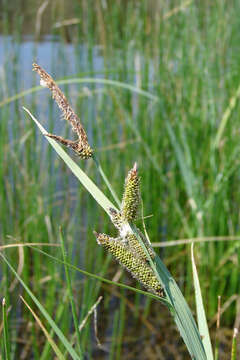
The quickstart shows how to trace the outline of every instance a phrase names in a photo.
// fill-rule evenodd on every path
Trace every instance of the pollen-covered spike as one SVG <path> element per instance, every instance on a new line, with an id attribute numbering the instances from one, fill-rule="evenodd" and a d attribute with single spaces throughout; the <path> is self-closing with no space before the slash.
<path id="1" fill-rule="evenodd" d="M 100 245 L 105 245 L 109 242 L 111 238 L 106 234 L 100 233 L 98 233 L 94 231 L 94 235 L 96 236 L 97 242 Z"/>
<path id="2" fill-rule="evenodd" d="M 138 231 L 138 233 L 141 239 L 148 250 L 149 254 L 150 255 L 153 260 L 155 256 L 156 256 L 151 246 L 145 236 L 141 231 Z"/>
<path id="3" fill-rule="evenodd" d="M 53 98 L 62 112 L 64 118 L 71 124 L 73 131 L 78 135 L 78 141 L 72 143 L 69 141 L 55 135 L 49 136 L 54 138 L 59 141 L 63 144 L 72 148 L 81 158 L 86 159 L 92 157 L 93 151 L 89 145 L 87 135 L 83 127 L 79 118 L 75 113 L 68 102 L 66 97 L 49 74 L 42 68 L 38 65 L 34 63 L 33 66 L 33 70 L 37 72 L 40 76 L 41 80 L 40 79 L 40 84 L 45 87 L 48 87 L 52 93 Z"/>
<path id="4" fill-rule="evenodd" d="M 148 257 L 143 248 L 139 242 L 135 234 L 129 234 L 131 233 L 127 234 L 126 239 L 128 245 L 131 250 L 136 256 L 137 257 L 145 261 L 148 261 Z M 154 256 L 154 254 L 151 248 L 144 243 L 146 247 L 148 252 L 152 259 Z"/>
<path id="5" fill-rule="evenodd" d="M 139 205 L 140 197 L 140 182 L 137 171 L 137 163 L 135 163 L 133 167 L 129 172 L 126 178 L 125 183 L 124 191 L 121 208 L 121 212 L 123 220 L 132 222 L 136 219 Z"/>
<path id="6" fill-rule="evenodd" d="M 120 212 L 116 210 L 113 208 L 109 208 L 110 216 L 112 222 L 117 229 L 120 230 L 123 224 L 123 220 Z"/>
<path id="7" fill-rule="evenodd" d="M 145 261 L 149 260 L 148 259 L 147 256 L 138 240 L 134 234 L 127 234 L 126 239 L 127 239 L 127 243 L 132 252 L 139 258 Z"/>
<path id="8" fill-rule="evenodd" d="M 78 142 L 74 142 L 73 145 L 70 146 L 74 151 L 76 154 L 80 156 L 80 158 L 84 159 L 88 159 L 92 157 L 93 153 L 93 151 L 89 144 L 83 144 L 82 142 L 76 141 Z"/>
<path id="9" fill-rule="evenodd" d="M 105 234 L 99 234 L 95 233 L 97 240 L 98 244 L 102 245 L 105 248 L 115 257 L 118 262 L 130 272 L 132 276 L 142 283 L 144 287 L 145 287 L 156 294 L 160 296 L 164 296 L 163 290 L 156 276 L 150 266 L 144 261 L 136 256 L 127 245 L 117 239 L 111 238 Z"/>

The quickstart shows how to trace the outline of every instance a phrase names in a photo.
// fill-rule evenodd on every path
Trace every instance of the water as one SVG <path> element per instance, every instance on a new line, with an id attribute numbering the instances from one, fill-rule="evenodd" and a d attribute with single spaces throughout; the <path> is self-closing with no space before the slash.
<path id="1" fill-rule="evenodd" d="M 88 50 L 87 46 L 83 44 L 75 45 L 67 43 L 62 43 L 60 38 L 56 36 L 45 36 L 41 42 L 35 42 L 32 36 L 24 36 L 21 42 L 17 42 L 12 36 L 6 36 L 0 35 L 0 65 L 1 83 L 8 88 L 7 95 L 5 89 L 3 99 L 7 96 L 11 96 L 16 94 L 16 90 L 13 86 L 17 79 L 19 89 L 23 90 L 31 88 L 34 84 L 39 83 L 38 75 L 32 73 L 32 63 L 36 62 L 43 67 L 46 71 L 50 73 L 55 80 L 59 78 L 64 78 L 64 76 L 71 77 L 75 76 L 80 73 L 86 75 L 92 72 L 102 78 L 104 69 L 104 63 L 100 46 L 95 46 L 91 49 L 93 61 L 91 65 L 92 70 L 89 71 Z M 13 68 L 10 64 L 14 64 Z M 16 72 L 18 77 L 16 80 Z M 81 88 L 85 88 L 82 84 Z"/>

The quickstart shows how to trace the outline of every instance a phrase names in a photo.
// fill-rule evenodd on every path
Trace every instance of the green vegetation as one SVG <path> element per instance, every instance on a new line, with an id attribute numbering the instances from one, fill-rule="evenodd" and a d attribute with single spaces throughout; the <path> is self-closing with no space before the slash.
<path id="1" fill-rule="evenodd" d="M 29 0 L 23 12 L 21 2 L 14 4 L 3 0 L 1 4 L 1 32 L 4 36 L 0 51 L 1 70 L 0 75 L 0 233 L 2 246 L 16 245 L 5 250 L 3 255 L 17 273 L 12 272 L 5 261 L 1 262 L 1 294 L 5 298 L 2 313 L 2 358 L 49 359 L 56 353 L 59 358 L 82 353 L 98 359 L 148 358 L 167 359 L 168 355 L 176 359 L 184 359 L 188 356 L 166 308 L 159 303 L 154 295 L 146 298 L 140 290 L 136 293 L 126 288 L 119 288 L 98 278 L 81 275 L 77 268 L 104 278 L 139 287 L 133 279 L 120 269 L 97 243 L 92 231 L 117 235 L 109 219 L 79 183 L 44 139 L 21 107 L 26 106 L 49 132 L 73 139 L 69 126 L 59 119 L 61 115 L 51 98 L 48 91 L 39 86 L 37 74 L 31 72 L 31 63 L 36 61 L 54 76 L 80 117 L 88 135 L 89 141 L 101 163 L 97 169 L 92 160 L 84 161 L 69 152 L 71 156 L 109 199 L 113 200 L 122 195 L 124 178 L 136 160 L 140 171 L 144 222 L 154 248 L 173 275 L 194 312 L 193 282 L 197 286 L 196 273 L 193 281 L 190 245 L 181 244 L 169 247 L 157 244 L 172 240 L 200 238 L 200 243 L 195 245 L 194 254 L 212 342 L 215 345 L 216 321 L 219 294 L 224 311 L 216 343 L 219 359 L 230 358 L 233 327 L 238 327 L 239 279 L 239 216 L 240 194 L 239 186 L 240 164 L 239 157 L 240 145 L 239 118 L 240 68 L 239 1 L 223 0 L 212 3 L 208 1 L 177 1 L 173 2 L 133 1 L 72 1 L 71 6 L 65 1 L 45 3 L 42 15 L 38 4 Z M 111 192 L 97 170 L 103 170 L 112 187 Z M 97 319 L 94 323 L 94 305 L 101 294 L 104 298 L 97 307 Z M 235 331 L 232 358 L 236 358 L 237 340 Z M 85 324 L 79 334 L 75 330 L 76 322 Z M 63 229 L 64 246 L 60 240 L 59 227 Z M 33 42 L 28 42 L 25 35 L 33 35 Z M 140 215 L 136 226 L 143 228 Z M 26 285 L 30 292 L 19 285 L 19 281 Z M 54 330 L 47 317 L 54 319 Z M 204 241 L 206 237 L 214 237 L 215 241 Z M 47 41 L 43 34 L 52 34 Z M 102 348 L 96 347 L 100 340 Z"/>

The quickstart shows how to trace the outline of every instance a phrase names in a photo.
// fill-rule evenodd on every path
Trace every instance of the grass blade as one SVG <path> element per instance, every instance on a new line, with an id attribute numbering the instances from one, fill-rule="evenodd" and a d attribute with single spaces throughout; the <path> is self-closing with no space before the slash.
<path id="1" fill-rule="evenodd" d="M 82 184 L 94 198 L 105 211 L 109 214 L 109 208 L 113 208 L 116 209 L 116 208 L 113 204 L 102 192 L 93 182 L 81 169 L 67 154 L 56 141 L 48 137 L 46 137 L 46 138 L 58 154 L 74 174 L 79 180 Z M 47 132 L 37 120 L 30 112 L 29 110 L 24 107 L 23 108 L 31 117 L 37 125 L 42 133 L 46 136 Z"/>
<path id="2" fill-rule="evenodd" d="M 51 346 L 57 356 L 58 359 L 63 360 L 65 359 L 63 355 L 58 347 L 47 330 L 43 325 L 40 319 L 39 318 L 29 305 L 24 299 L 21 295 L 20 297 L 21 299 L 26 306 L 30 311 L 34 317 L 36 321 L 42 330 L 47 339 Z"/>
<path id="3" fill-rule="evenodd" d="M 200 285 L 196 266 L 194 257 L 194 253 L 193 249 L 195 244 L 191 244 L 191 255 L 192 267 L 194 284 L 195 294 L 196 307 L 197 313 L 198 325 L 199 331 L 201 335 L 204 348 L 209 360 L 213 360 L 214 359 L 211 341 L 205 312 L 203 302 Z"/>
<path id="4" fill-rule="evenodd" d="M 55 82 L 59 85 L 75 84 L 84 83 L 90 83 L 106 85 L 122 88 L 129 91 L 145 97 L 153 101 L 159 101 L 159 97 L 151 94 L 150 92 L 144 90 L 132 85 L 122 82 L 114 80 L 109 79 L 91 78 L 72 78 L 70 79 L 66 79 L 57 81 Z M 42 86 L 35 86 L 37 87 L 30 88 L 20 92 L 16 94 L 15 95 L 2 100 L 0 103 L 0 107 L 1 107 L 19 99 L 22 98 L 27 95 L 40 91 L 44 89 Z"/>
<path id="5" fill-rule="evenodd" d="M 132 229 L 145 251 L 148 256 L 148 260 L 156 275 L 163 287 L 166 295 L 167 299 L 171 305 L 169 308 L 172 314 L 175 322 L 185 343 L 192 358 L 196 360 L 206 360 L 208 359 L 206 355 L 200 335 L 194 319 L 189 307 L 182 293 L 174 279 L 166 267 L 158 256 L 156 255 L 153 261 L 147 252 L 146 248 L 136 230 L 132 225 Z M 172 307 L 173 311 L 171 311 Z"/>
<path id="6" fill-rule="evenodd" d="M 80 335 L 78 323 L 77 314 L 76 308 L 74 300 L 72 288 L 71 281 L 69 274 L 68 267 L 64 264 L 65 273 L 67 282 L 68 293 L 71 305 L 72 313 L 74 324 L 76 334 L 77 342 L 77 346 L 79 354 L 81 354 L 81 358 L 82 356 L 82 352 L 81 348 Z M 64 263 L 67 262 L 67 255 L 64 243 L 62 231 L 60 228 L 60 237 L 62 253 Z"/>
<path id="7" fill-rule="evenodd" d="M 120 283 L 104 278 L 102 276 L 91 273 L 90 273 L 75 266 L 69 263 L 65 263 L 65 262 L 41 250 L 37 248 L 31 247 L 33 250 L 37 251 L 46 256 L 52 259 L 57 262 L 67 266 L 72 269 L 81 273 L 86 276 L 91 277 L 105 283 L 129 290 L 133 291 L 137 293 L 141 294 L 154 299 L 160 302 L 168 307 L 173 311 L 173 309 L 169 303 L 165 298 L 161 298 L 156 295 L 152 293 L 148 292 Z"/>
<path id="8" fill-rule="evenodd" d="M 5 262 L 18 280 L 25 289 L 36 305 L 48 322 L 65 347 L 68 352 L 74 360 L 82 360 L 79 356 L 75 351 L 60 329 L 52 319 L 48 313 L 34 295 L 12 266 L 11 265 L 5 256 L 1 253 L 0 254 L 0 255 Z"/>
<path id="9" fill-rule="evenodd" d="M 175 153 L 180 170 L 183 178 L 188 196 L 190 198 L 194 197 L 194 177 L 192 172 L 188 166 L 187 165 L 185 159 L 184 154 L 179 143 L 173 130 L 170 124 L 171 123 L 166 123 L 166 127 L 168 132 L 171 143 L 175 152 Z"/>
<path id="10" fill-rule="evenodd" d="M 4 346 L 5 358 L 6 360 L 10 360 L 10 344 L 9 337 L 8 324 L 7 317 L 6 302 L 5 298 L 3 298 L 2 303 L 2 307 L 3 325 L 3 340 Z"/>
<path id="11" fill-rule="evenodd" d="M 214 147 L 215 149 L 219 147 L 219 144 L 226 126 L 229 119 L 232 113 L 232 112 L 236 105 L 237 101 L 240 96 L 240 85 L 239 85 L 235 93 L 231 98 L 229 102 L 229 104 L 224 113 L 221 120 L 216 136 L 214 143 Z"/>
<path id="12" fill-rule="evenodd" d="M 116 203 L 119 207 L 120 209 L 121 203 L 116 193 L 109 182 L 100 164 L 100 163 L 96 157 L 96 156 L 93 155 L 93 159 L 99 172 L 107 186 Z"/>
<path id="13" fill-rule="evenodd" d="M 231 359 L 232 360 L 237 360 L 237 338 L 238 330 L 239 329 L 235 328 L 234 329 L 232 344 Z"/>
<path id="14" fill-rule="evenodd" d="M 217 316 L 216 331 L 215 346 L 214 357 L 215 355 L 214 360 L 219 360 L 219 356 L 220 338 L 219 334 L 220 332 L 220 326 L 221 308 L 221 296 L 218 296 L 218 307 Z"/>

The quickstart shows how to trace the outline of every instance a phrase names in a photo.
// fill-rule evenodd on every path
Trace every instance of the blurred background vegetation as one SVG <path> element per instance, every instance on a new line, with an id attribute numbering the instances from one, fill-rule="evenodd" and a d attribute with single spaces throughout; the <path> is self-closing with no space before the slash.
<path id="1" fill-rule="evenodd" d="M 69 256 L 72 263 L 88 271 L 135 286 L 140 286 L 108 258 L 106 254 L 96 243 L 92 230 L 115 234 L 115 230 L 103 212 L 81 186 L 41 136 L 29 117 L 21 110 L 24 104 L 50 132 L 71 138 L 71 131 L 53 102 L 49 90 L 37 87 L 40 79 L 32 71 L 32 63 L 37 62 L 57 80 L 67 80 L 61 87 L 81 119 L 100 161 L 116 192 L 121 196 L 125 175 L 136 160 L 139 166 L 145 223 L 150 238 L 159 254 L 175 277 L 194 311 L 194 298 L 189 244 L 168 246 L 172 240 L 200 238 L 195 251 L 204 300 L 213 341 L 216 331 L 217 296 L 221 294 L 224 311 L 219 332 L 221 359 L 229 358 L 229 344 L 233 326 L 239 327 L 240 311 L 239 251 L 240 157 L 239 104 L 240 84 L 240 2 L 235 0 L 202 1 L 120 0 L 55 0 L 43 1 L 21 0 L 0 0 L 0 227 L 1 245 L 21 243 L 38 243 L 55 244 L 59 242 L 59 225 L 63 228 Z M 103 348 L 98 348 L 91 317 L 82 331 L 81 341 L 87 359 L 188 359 L 185 348 L 166 309 L 161 305 L 142 296 L 106 285 L 71 272 L 80 323 L 100 295 L 104 297 L 98 308 L 98 335 Z M 73 329 L 63 267 L 31 248 L 14 247 L 4 251 L 7 257 L 68 338 L 72 337 Z M 19 299 L 24 292 L 9 272 L 5 264 L 1 265 L 1 294 L 7 298 L 13 359 L 50 359 L 53 353 L 40 329 Z M 109 197 L 109 192 L 98 176 L 91 160 L 84 162 L 71 155 Z M 131 88 L 108 84 L 104 79 L 114 80 L 146 91 L 139 93 Z M 56 257 L 62 258 L 60 250 L 54 246 L 43 249 Z"/>

